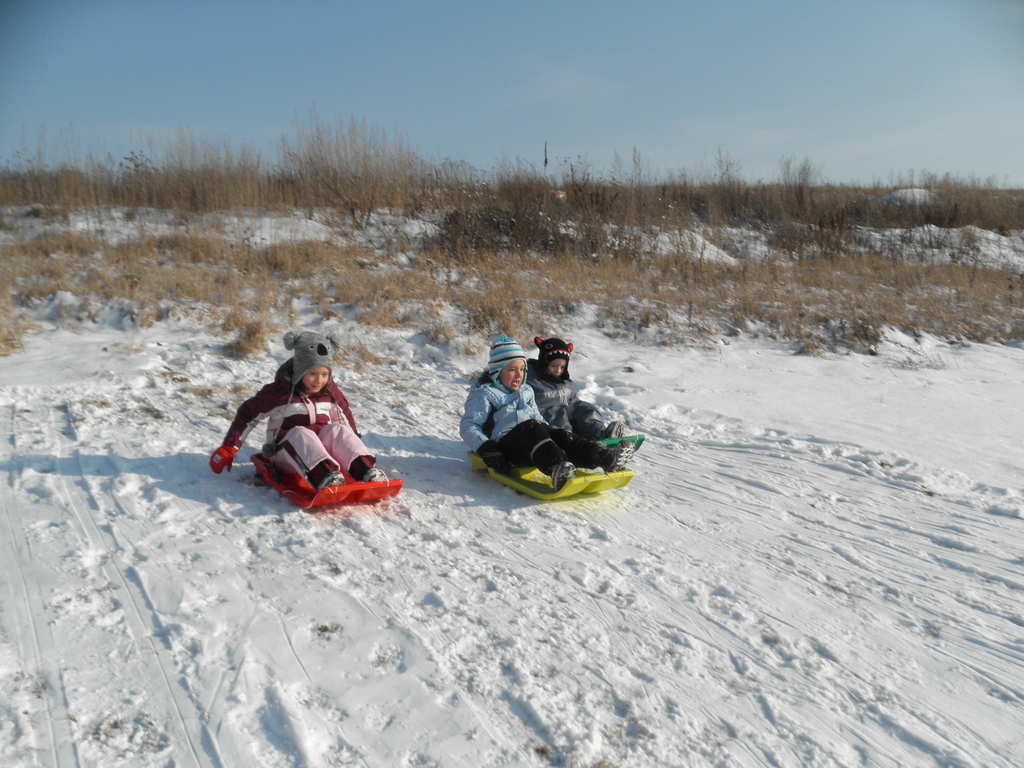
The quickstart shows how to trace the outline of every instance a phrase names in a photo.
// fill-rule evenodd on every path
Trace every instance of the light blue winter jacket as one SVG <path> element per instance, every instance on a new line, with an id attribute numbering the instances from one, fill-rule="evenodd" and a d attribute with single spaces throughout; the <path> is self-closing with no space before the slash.
<path id="1" fill-rule="evenodd" d="M 518 391 L 513 392 L 501 385 L 488 380 L 480 382 L 470 390 L 465 403 L 463 416 L 460 421 L 460 435 L 469 448 L 474 451 L 487 440 L 498 440 L 520 423 L 531 419 L 546 423 L 536 405 L 532 388 L 524 382 Z M 489 434 L 484 430 L 493 414 L 493 425 Z"/>

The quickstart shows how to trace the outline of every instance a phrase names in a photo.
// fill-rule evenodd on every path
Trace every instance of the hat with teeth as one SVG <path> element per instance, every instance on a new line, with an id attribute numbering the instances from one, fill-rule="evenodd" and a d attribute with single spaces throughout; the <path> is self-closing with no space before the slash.
<path id="1" fill-rule="evenodd" d="M 544 339 L 538 336 L 534 338 L 534 343 L 539 349 L 538 359 L 541 365 L 541 369 L 546 369 L 551 360 L 560 359 L 566 360 L 566 367 L 561 378 L 568 379 L 568 362 L 572 351 L 574 347 L 571 342 L 566 342 L 559 338 L 555 337 Z"/>

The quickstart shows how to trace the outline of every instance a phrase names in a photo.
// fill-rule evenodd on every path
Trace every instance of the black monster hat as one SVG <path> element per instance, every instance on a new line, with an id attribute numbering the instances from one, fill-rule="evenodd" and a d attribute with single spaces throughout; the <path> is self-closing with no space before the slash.
<path id="1" fill-rule="evenodd" d="M 566 360 L 566 369 L 562 376 L 563 379 L 568 379 L 568 363 L 573 347 L 573 343 L 568 343 L 558 338 L 554 337 L 542 340 L 539 336 L 534 338 L 534 343 L 539 349 L 538 359 L 542 369 L 546 369 L 548 365 L 552 360 L 561 358 Z"/>

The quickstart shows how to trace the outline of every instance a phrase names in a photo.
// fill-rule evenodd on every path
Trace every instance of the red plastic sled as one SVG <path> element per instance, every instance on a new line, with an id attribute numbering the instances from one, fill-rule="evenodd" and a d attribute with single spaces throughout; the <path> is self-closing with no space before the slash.
<path id="1" fill-rule="evenodd" d="M 281 495 L 301 508 L 308 509 L 317 507 L 343 505 L 371 502 L 395 496 L 401 491 L 403 485 L 402 480 L 396 479 L 372 482 L 357 482 L 346 475 L 347 483 L 342 485 L 329 486 L 317 492 L 303 477 L 296 474 L 283 474 L 276 469 L 268 458 L 261 454 L 255 454 L 252 458 L 259 479 L 267 485 L 277 490 Z"/>

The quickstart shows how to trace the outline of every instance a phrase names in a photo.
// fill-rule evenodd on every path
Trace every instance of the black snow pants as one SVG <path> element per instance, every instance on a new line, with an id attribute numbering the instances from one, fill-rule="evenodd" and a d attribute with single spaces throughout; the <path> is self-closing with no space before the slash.
<path id="1" fill-rule="evenodd" d="M 496 442 L 508 461 L 515 466 L 535 466 L 542 472 L 549 475 L 555 466 L 567 460 L 579 467 L 591 468 L 605 465 L 610 460 L 607 450 L 602 444 L 579 437 L 566 430 L 553 428 L 542 422 L 530 420 L 519 424 Z"/>

